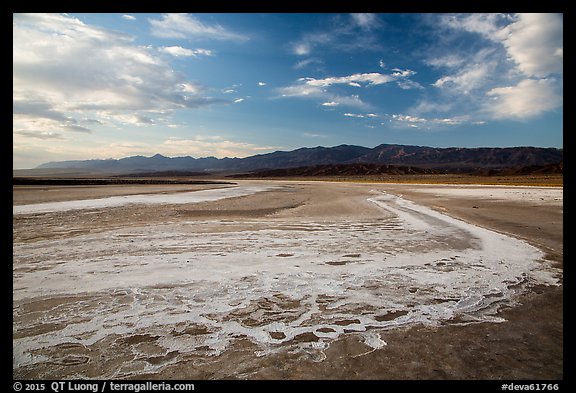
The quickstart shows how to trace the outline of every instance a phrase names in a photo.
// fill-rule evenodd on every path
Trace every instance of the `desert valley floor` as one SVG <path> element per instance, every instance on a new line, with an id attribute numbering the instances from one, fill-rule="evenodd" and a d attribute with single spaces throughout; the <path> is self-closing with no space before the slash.
<path id="1" fill-rule="evenodd" d="M 13 377 L 19 379 L 131 379 L 559 379 L 563 377 L 563 188 L 555 187 L 432 185 L 249 180 L 220 185 L 13 186 Z"/>

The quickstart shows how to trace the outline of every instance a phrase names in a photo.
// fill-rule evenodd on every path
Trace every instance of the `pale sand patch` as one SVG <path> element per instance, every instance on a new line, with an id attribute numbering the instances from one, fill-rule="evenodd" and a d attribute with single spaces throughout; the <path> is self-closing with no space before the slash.
<path id="1" fill-rule="evenodd" d="M 189 192 L 153 194 L 138 194 L 106 197 L 95 199 L 87 199 L 20 205 L 13 207 L 13 215 L 64 212 L 72 210 L 104 209 L 136 204 L 151 205 L 164 205 L 191 204 L 203 202 L 243 196 L 272 189 L 272 187 L 262 186 L 247 186 L 245 187 L 232 187 L 202 190 L 197 190 Z"/>

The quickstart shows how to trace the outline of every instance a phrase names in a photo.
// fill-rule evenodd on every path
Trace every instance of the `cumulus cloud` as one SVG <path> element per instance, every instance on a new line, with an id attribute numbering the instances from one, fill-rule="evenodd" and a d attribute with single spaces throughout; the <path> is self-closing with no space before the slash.
<path id="1" fill-rule="evenodd" d="M 450 28 L 480 35 L 493 45 L 481 50 L 473 57 L 473 61 L 465 61 L 464 57 L 453 54 L 429 59 L 427 63 L 433 66 L 451 69 L 453 72 L 438 79 L 433 85 L 445 90 L 465 95 L 474 91 L 478 101 L 481 101 L 481 112 L 487 112 L 496 118 L 510 118 L 517 119 L 535 116 L 562 106 L 561 90 L 563 67 L 563 16 L 559 14 L 533 14 L 484 14 L 446 15 L 441 17 L 442 24 Z"/>
<path id="2" fill-rule="evenodd" d="M 488 14 L 453 15 L 443 17 L 444 22 L 450 27 L 480 34 L 488 39 L 503 45 L 510 59 L 514 61 L 521 72 L 530 77 L 545 77 L 553 73 L 561 73 L 563 65 L 563 18 L 562 14 L 544 13 L 521 13 L 516 15 Z"/>
<path id="3" fill-rule="evenodd" d="M 509 117 L 522 119 L 537 116 L 543 113 L 557 108 L 562 105 L 562 97 L 556 90 L 554 81 L 547 79 L 526 79 L 513 86 L 499 87 L 490 90 L 486 95 L 493 99 L 488 103 L 487 108 L 496 118 L 507 118 Z"/>
<path id="4" fill-rule="evenodd" d="M 518 14 L 516 21 L 504 28 L 505 36 L 503 43 L 510 57 L 517 63 L 518 67 L 525 75 L 533 77 L 545 77 L 554 73 L 562 73 L 563 69 L 563 16 L 558 14 Z"/>
<path id="5" fill-rule="evenodd" d="M 14 14 L 13 21 L 13 120 L 15 130 L 43 130 L 49 132 L 91 132 L 88 128 L 78 125 L 78 119 L 90 118 L 99 121 L 114 119 L 119 123 L 128 119 L 126 113 L 135 114 L 141 118 L 154 116 L 158 113 L 213 104 L 225 101 L 206 96 L 203 88 L 196 83 L 186 80 L 185 76 L 177 72 L 151 47 L 136 45 L 132 36 L 85 24 L 77 18 L 56 14 Z M 141 121 L 136 123 L 128 121 L 129 124 L 148 124 Z"/>
<path id="6" fill-rule="evenodd" d="M 150 18 L 148 20 L 151 26 L 151 31 L 153 35 L 164 38 L 212 39 L 221 40 L 245 41 L 249 37 L 236 33 L 232 32 L 220 25 L 209 25 L 202 22 L 192 15 L 179 13 L 181 14 L 162 14 L 159 20 Z"/>
<path id="7" fill-rule="evenodd" d="M 177 57 L 183 56 L 186 57 L 196 57 L 201 55 L 204 56 L 213 56 L 213 51 L 205 49 L 191 49 L 185 48 L 178 46 L 171 46 L 167 47 L 159 47 L 159 51 Z"/>

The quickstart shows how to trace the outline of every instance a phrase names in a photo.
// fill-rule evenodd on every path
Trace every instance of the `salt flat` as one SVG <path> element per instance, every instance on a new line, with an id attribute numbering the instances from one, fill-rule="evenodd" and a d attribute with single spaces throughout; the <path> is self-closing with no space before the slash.
<path id="1" fill-rule="evenodd" d="M 147 205 L 164 204 L 174 204 L 195 203 L 207 201 L 214 201 L 227 198 L 249 195 L 256 192 L 260 192 L 268 189 L 270 187 L 260 186 L 220 188 L 170 194 L 163 193 L 157 194 L 142 194 L 115 196 L 93 199 L 82 199 L 78 200 L 28 204 L 13 206 L 13 215 L 25 214 L 57 212 L 73 210 L 98 209 L 102 209 L 134 204 L 143 204 Z"/>
<path id="2" fill-rule="evenodd" d="M 521 239 L 481 227 L 402 197 L 398 190 L 379 185 L 318 184 L 279 182 L 248 182 L 233 188 L 185 193 L 123 196 L 121 205 L 114 201 L 103 206 L 84 201 L 51 202 L 51 210 L 44 205 L 23 205 L 15 215 L 13 341 L 13 369 L 16 376 L 29 377 L 122 378 L 146 375 L 164 375 L 192 363 L 204 370 L 216 370 L 230 353 L 239 353 L 257 364 L 283 355 L 318 364 L 330 363 L 331 346 L 348 336 L 355 336 L 364 348 L 353 356 L 363 356 L 399 343 L 388 332 L 412 326 L 469 326 L 481 323 L 504 324 L 500 308 L 516 306 L 518 298 L 535 286 L 559 287 L 563 271 L 546 260 L 544 252 Z M 530 202 L 556 203 L 562 189 L 530 189 Z M 522 202 L 522 195 L 494 187 L 483 190 Z M 434 194 L 472 189 L 452 187 L 416 188 Z M 18 226 L 48 232 L 37 236 L 19 237 Z M 229 372 L 228 377 L 251 378 L 259 373 L 240 369 Z M 141 212 L 147 212 L 146 220 L 130 220 Z M 124 219 L 109 223 L 107 214 Z M 55 219 L 67 224 L 58 228 Z"/>

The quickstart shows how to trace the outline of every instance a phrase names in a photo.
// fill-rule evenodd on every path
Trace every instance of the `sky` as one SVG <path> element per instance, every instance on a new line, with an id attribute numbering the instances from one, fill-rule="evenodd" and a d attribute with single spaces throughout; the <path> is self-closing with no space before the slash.
<path id="1" fill-rule="evenodd" d="M 234 14 L 131 14 L 93 13 L 89 14 L 13 14 L 13 169 L 32 168 L 49 161 L 119 158 L 136 155 L 241 157 L 297 148 L 346 144 L 374 147 L 382 143 L 443 147 L 507 147 L 512 146 L 563 147 L 563 14 Z"/>

